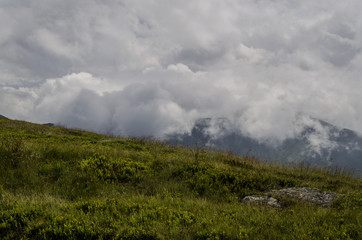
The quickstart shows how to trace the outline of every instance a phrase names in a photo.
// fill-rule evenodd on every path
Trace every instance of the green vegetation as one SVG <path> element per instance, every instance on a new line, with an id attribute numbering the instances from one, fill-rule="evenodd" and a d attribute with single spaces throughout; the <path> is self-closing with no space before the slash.
<path id="1" fill-rule="evenodd" d="M 127 139 L 105 136 L 87 132 L 57 127 L 51 127 L 0 118 L 0 239 L 7 239 L 362 239 L 362 201 L 361 180 L 345 173 L 326 169 L 312 169 L 302 165 L 291 168 L 275 165 L 267 165 L 250 156 L 240 157 L 224 152 L 216 152 L 199 149 L 195 151 L 190 149 L 167 146 L 158 141 L 139 139 Z M 321 208 L 309 203 L 289 200 L 283 209 L 274 209 L 266 207 L 243 204 L 241 200 L 247 195 L 256 194 L 272 189 L 279 189 L 293 186 L 307 186 L 344 194 L 335 200 L 331 208 Z"/>

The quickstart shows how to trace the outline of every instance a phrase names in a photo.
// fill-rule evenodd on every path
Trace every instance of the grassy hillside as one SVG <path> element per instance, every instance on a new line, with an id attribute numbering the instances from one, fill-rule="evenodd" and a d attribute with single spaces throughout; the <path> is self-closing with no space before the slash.
<path id="1" fill-rule="evenodd" d="M 0 238 L 7 239 L 222 239 L 362 239 L 362 197 L 361 180 L 337 170 L 311 169 L 303 165 L 292 168 L 263 164 L 253 157 L 240 157 L 224 152 L 215 152 L 166 146 L 160 142 L 141 139 L 127 139 L 105 136 L 83 131 L 38 125 L 19 121 L 0 119 Z M 343 194 L 328 208 L 321 208 L 312 204 L 284 198 L 284 206 L 281 210 L 241 203 L 242 199 L 248 195 L 261 193 L 273 189 L 279 189 L 293 186 L 308 186 Z"/>

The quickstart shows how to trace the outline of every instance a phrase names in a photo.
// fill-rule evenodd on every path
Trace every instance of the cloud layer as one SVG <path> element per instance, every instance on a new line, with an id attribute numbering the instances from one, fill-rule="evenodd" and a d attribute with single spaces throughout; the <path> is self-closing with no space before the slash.
<path id="1" fill-rule="evenodd" d="M 168 133 L 189 131 L 194 121 L 202 117 L 227 117 L 243 132 L 260 140 L 275 138 L 281 140 L 295 135 L 300 129 L 294 123 L 299 112 L 362 132 L 361 78 L 362 74 L 362 18 L 359 12 L 362 7 L 362 2 L 357 0 L 335 1 L 290 1 L 252 0 L 246 1 L 228 0 L 172 1 L 168 0 L 150 1 L 113 0 L 109 1 L 91 0 L 68 1 L 22 0 L 17 1 L 1 0 L 0 8 L 0 113 L 8 117 L 39 122 L 55 122 L 71 127 L 82 128 L 99 132 L 137 136 L 154 136 L 161 137 Z"/>

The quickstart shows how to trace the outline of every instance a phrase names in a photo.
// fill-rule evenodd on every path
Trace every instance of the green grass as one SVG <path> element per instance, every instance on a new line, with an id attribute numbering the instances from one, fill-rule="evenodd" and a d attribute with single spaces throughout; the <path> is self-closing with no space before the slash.
<path id="1" fill-rule="evenodd" d="M 204 150 L 195 151 L 185 148 L 167 146 L 157 140 L 135 139 L 127 139 L 100 135 L 88 132 L 57 127 L 50 127 L 18 121 L 0 119 L 0 239 L 7 239 L 362 239 L 362 201 L 361 180 L 341 171 L 331 171 L 327 169 L 314 169 L 301 165 L 290 168 L 278 165 L 264 164 L 257 159 L 249 156 L 239 157 L 229 153 Z M 307 186 L 344 194 L 334 202 L 331 208 L 321 208 L 311 204 L 290 199 L 283 209 L 278 210 L 260 206 L 246 205 L 240 202 L 245 195 L 257 194 L 273 189 L 279 189 L 294 186 Z"/>

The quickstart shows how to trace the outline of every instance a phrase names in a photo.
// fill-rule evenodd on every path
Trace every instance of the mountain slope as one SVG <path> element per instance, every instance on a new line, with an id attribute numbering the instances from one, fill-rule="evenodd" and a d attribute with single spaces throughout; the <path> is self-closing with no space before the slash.
<path id="1" fill-rule="evenodd" d="M 280 144 L 271 144 L 267 142 L 259 141 L 242 133 L 234 128 L 230 128 L 231 124 L 229 120 L 224 118 L 218 119 L 205 118 L 197 120 L 190 134 L 176 135 L 170 135 L 168 141 L 172 144 L 178 144 L 193 147 L 197 145 L 214 149 L 220 149 L 233 152 L 238 155 L 252 155 L 258 158 L 277 161 L 285 163 L 295 163 L 304 162 L 316 166 L 342 167 L 348 170 L 353 170 L 355 174 L 360 175 L 362 170 L 362 137 L 350 130 L 339 128 L 328 123 L 317 119 L 312 119 L 306 124 L 302 126 L 302 130 L 295 137 L 286 139 Z"/>
<path id="2" fill-rule="evenodd" d="M 25 122 L 0 119 L 0 231 L 2 239 L 319 239 L 324 238 L 359 239 L 362 235 L 361 220 L 361 180 L 346 174 L 302 167 L 289 168 L 283 166 L 262 164 L 254 157 L 239 157 L 229 153 L 167 146 L 158 141 L 117 138 L 77 130 L 33 124 Z M 241 203 L 245 196 L 264 193 L 268 191 L 288 187 L 309 187 L 343 194 L 328 208 L 322 208 L 313 204 L 285 197 L 278 197 L 283 204 L 281 210 L 262 206 Z"/>

